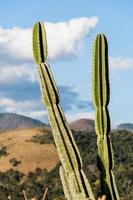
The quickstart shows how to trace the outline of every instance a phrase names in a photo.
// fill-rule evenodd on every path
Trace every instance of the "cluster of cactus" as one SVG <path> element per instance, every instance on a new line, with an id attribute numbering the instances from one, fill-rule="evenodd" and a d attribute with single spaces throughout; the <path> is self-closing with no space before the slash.
<path id="1" fill-rule="evenodd" d="M 71 130 L 68 125 L 61 107 L 59 104 L 59 94 L 53 77 L 50 68 L 50 66 L 46 63 L 48 51 L 47 50 L 47 41 L 45 28 L 43 24 L 37 21 L 33 28 L 33 53 L 35 61 L 37 65 L 38 74 L 42 98 L 42 100 L 47 110 L 50 124 L 57 149 L 61 163 L 60 170 L 60 176 L 63 187 L 64 193 L 67 200 L 87 200 L 89 199 L 94 200 L 95 198 L 93 193 L 89 182 L 83 170 L 83 166 L 81 157 L 73 136 Z M 95 124 L 97 136 L 98 154 L 98 167 L 101 173 L 101 193 L 106 199 L 113 200 L 119 200 L 119 196 L 116 187 L 112 170 L 113 164 L 113 154 L 110 140 L 108 135 L 110 130 L 109 116 L 107 107 L 109 100 L 109 87 L 108 76 L 107 43 L 105 36 L 101 34 L 96 37 L 94 45 L 93 72 L 93 90 L 94 104 L 96 111 L 96 115 Z"/>

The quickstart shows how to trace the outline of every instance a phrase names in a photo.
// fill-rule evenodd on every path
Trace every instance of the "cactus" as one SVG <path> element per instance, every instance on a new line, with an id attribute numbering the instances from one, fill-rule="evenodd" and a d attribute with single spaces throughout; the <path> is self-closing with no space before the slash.
<path id="1" fill-rule="evenodd" d="M 89 197 L 94 200 L 94 196 L 89 183 L 82 169 L 83 166 L 79 151 L 75 142 L 71 131 L 67 123 L 61 107 L 59 104 L 59 95 L 50 67 L 46 62 L 47 56 L 47 44 L 45 27 L 39 21 L 34 25 L 33 32 L 33 52 L 35 60 L 37 64 L 38 74 L 40 85 L 42 100 L 47 109 L 49 121 L 51 126 L 53 135 L 59 156 L 61 161 L 60 174 L 61 179 L 65 195 L 68 200 L 85 200 L 89 198 Z M 102 197 L 99 197 L 99 199 L 115 200 L 120 200 L 119 195 L 116 186 L 112 169 L 114 162 L 112 146 L 109 135 L 110 131 L 110 121 L 108 109 L 109 97 L 109 87 L 108 64 L 108 50 L 106 38 L 103 34 L 99 34 L 96 38 L 94 43 L 93 66 L 93 99 L 94 105 L 96 112 L 95 123 L 95 127 L 97 136 L 98 156 L 98 167 L 101 173 L 101 191 Z"/>
<path id="2" fill-rule="evenodd" d="M 62 166 L 60 168 L 60 175 L 65 195 L 68 200 L 85 200 L 90 197 L 93 200 L 94 200 L 94 196 L 91 189 L 90 185 L 82 169 L 82 162 L 79 151 L 75 142 L 71 131 L 67 123 L 61 107 L 59 104 L 59 95 L 54 79 L 50 70 L 50 66 L 46 63 L 47 53 L 47 48 L 46 33 L 45 28 L 39 21 L 34 25 L 33 32 L 33 53 L 35 61 L 37 64 L 38 73 L 43 103 L 45 104 L 48 114 L 49 121 L 51 126 L 53 135 L 57 149 L 61 162 Z"/>
<path id="3" fill-rule="evenodd" d="M 116 200 L 120 200 L 119 195 L 116 186 L 113 173 L 112 171 L 114 162 L 113 153 L 112 147 L 109 135 L 110 129 L 110 121 L 108 109 L 109 97 L 109 88 L 108 57 L 108 50 L 107 41 L 104 35 L 102 34 L 98 34 L 94 42 L 93 57 L 93 101 L 95 109 L 95 128 L 97 136 L 98 156 L 98 162 L 97 164 L 99 169 L 101 173 L 101 193 L 107 196 L 107 199 Z"/>
<path id="4" fill-rule="evenodd" d="M 44 63 L 46 61 L 47 57 L 47 47 L 46 36 L 46 32 L 43 24 L 41 23 L 37 23 L 34 25 L 33 34 L 33 52 L 35 60 L 35 61 L 37 64 Z"/>

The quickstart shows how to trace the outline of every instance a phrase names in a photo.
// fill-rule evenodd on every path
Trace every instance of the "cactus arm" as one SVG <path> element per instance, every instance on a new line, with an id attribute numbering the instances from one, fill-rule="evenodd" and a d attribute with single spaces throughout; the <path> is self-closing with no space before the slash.
<path id="1" fill-rule="evenodd" d="M 76 144 L 71 131 L 66 121 L 65 117 L 61 108 L 59 104 L 59 95 L 54 79 L 50 70 L 50 67 L 41 56 L 46 54 L 47 50 L 42 54 L 41 52 L 41 48 L 38 48 L 44 45 L 46 47 L 45 43 L 46 43 L 45 39 L 47 39 L 41 35 L 41 39 L 40 37 L 40 27 L 36 23 L 33 29 L 33 48 L 34 56 L 35 60 L 38 65 L 37 67 L 38 71 L 39 80 L 41 91 L 43 103 L 45 104 L 48 114 L 48 116 L 54 138 L 62 165 L 63 171 L 60 173 L 63 178 L 60 180 L 65 181 L 68 177 L 68 182 L 70 185 L 69 189 L 70 187 L 71 194 L 67 195 L 68 200 L 86 200 L 86 198 L 90 196 L 92 200 L 94 200 L 94 197 L 88 182 L 82 172 L 82 162 L 79 151 Z M 41 30 L 41 32 L 45 34 L 45 31 Z M 45 27 L 41 26 L 42 30 Z M 42 43 L 44 44 L 38 44 L 38 42 Z M 64 181 L 63 184 L 65 184 Z"/>
<path id="2" fill-rule="evenodd" d="M 101 173 L 101 189 L 102 194 L 105 194 L 108 198 L 106 199 L 116 200 L 120 200 L 119 195 L 116 186 L 112 169 L 113 169 L 113 163 L 114 161 L 113 156 L 113 152 L 111 143 L 109 135 L 110 129 L 110 121 L 108 109 L 109 97 L 109 86 L 108 65 L 108 52 L 107 41 L 104 35 L 103 34 L 99 34 L 96 38 L 94 42 L 93 59 L 93 101 L 95 109 L 95 127 L 97 136 L 98 156 L 98 167 Z"/>

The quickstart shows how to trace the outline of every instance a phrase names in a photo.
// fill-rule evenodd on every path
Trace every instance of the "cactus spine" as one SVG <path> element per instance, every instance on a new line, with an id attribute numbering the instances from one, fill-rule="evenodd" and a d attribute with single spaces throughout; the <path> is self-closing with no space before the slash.
<path id="1" fill-rule="evenodd" d="M 94 200 L 94 196 L 91 189 L 90 185 L 82 169 L 82 162 L 79 151 L 75 142 L 72 134 L 70 128 L 69 128 L 62 110 L 59 104 L 59 95 L 54 79 L 50 70 L 50 66 L 46 63 L 47 53 L 47 45 L 45 28 L 39 21 L 34 25 L 33 32 L 33 50 L 34 58 L 37 64 L 38 73 L 41 91 L 43 103 L 45 104 L 48 114 L 49 120 L 52 130 L 53 135 L 57 148 L 61 162 L 62 166 L 60 168 L 60 174 L 63 187 L 65 195 L 68 200 L 85 200 L 89 197 Z"/>
<path id="2" fill-rule="evenodd" d="M 102 34 L 98 34 L 94 42 L 93 57 L 93 101 L 95 109 L 95 127 L 97 136 L 98 156 L 98 167 L 101 173 L 101 193 L 106 195 L 109 200 L 120 200 L 117 190 L 114 178 L 113 172 L 112 172 L 114 160 L 113 158 L 113 154 L 111 142 L 109 137 L 110 127 L 110 121 L 108 109 L 107 107 L 109 102 L 109 86 L 108 65 L 108 50 L 107 41 L 104 35 Z"/>

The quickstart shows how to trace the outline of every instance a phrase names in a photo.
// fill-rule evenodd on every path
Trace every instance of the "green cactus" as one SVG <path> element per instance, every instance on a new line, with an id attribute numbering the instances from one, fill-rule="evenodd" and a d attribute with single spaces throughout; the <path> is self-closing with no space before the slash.
<path id="1" fill-rule="evenodd" d="M 43 24 L 39 22 L 38 22 L 34 25 L 33 34 L 33 52 L 35 60 L 36 63 L 39 64 L 40 64 L 45 62 L 47 58 L 47 47 L 46 36 L 46 32 Z"/>
<path id="2" fill-rule="evenodd" d="M 46 63 L 47 55 L 47 46 L 46 33 L 45 28 L 42 23 L 38 22 L 34 25 L 33 32 L 33 52 L 35 60 L 37 64 L 38 73 L 42 97 L 43 103 L 45 104 L 48 114 L 49 120 L 52 130 L 54 138 L 62 165 L 60 168 L 60 175 L 65 195 L 68 200 L 85 200 L 90 197 L 93 200 L 94 200 L 94 196 L 91 189 L 90 185 L 82 169 L 82 162 L 79 151 L 73 137 L 71 130 L 69 128 L 62 110 L 59 104 L 59 95 L 54 79 L 50 70 L 50 66 Z M 117 190 L 112 170 L 114 161 L 113 156 L 113 152 L 111 142 L 109 137 L 110 127 L 110 121 L 108 109 L 107 107 L 109 102 L 109 87 L 108 64 L 108 50 L 106 38 L 102 33 L 96 37 L 94 44 L 93 65 L 93 99 L 94 105 L 96 112 L 95 123 L 95 127 L 97 136 L 98 154 L 98 167 L 101 173 L 101 194 L 109 200 L 120 200 Z"/>
<path id="3" fill-rule="evenodd" d="M 94 196 L 91 189 L 90 185 L 82 169 L 82 162 L 79 151 L 75 142 L 71 131 L 67 123 L 64 115 L 60 105 L 59 104 L 59 95 L 54 79 L 50 70 L 50 66 L 46 63 L 47 53 L 47 49 L 46 32 L 44 27 L 39 21 L 34 25 L 33 32 L 33 52 L 35 60 L 38 65 L 37 66 L 40 85 L 43 103 L 45 104 L 48 114 L 49 120 L 52 130 L 53 135 L 61 162 L 62 166 L 60 168 L 60 173 L 61 179 L 63 186 L 64 192 L 67 200 L 85 200 L 90 197 L 93 200 L 94 200 Z"/>
<path id="4" fill-rule="evenodd" d="M 97 136 L 98 156 L 98 167 L 101 173 L 101 193 L 107 196 L 107 199 L 114 200 L 118 200 L 120 199 L 116 186 L 113 173 L 112 171 L 114 162 L 113 153 L 111 142 L 109 137 L 110 129 L 110 121 L 108 109 L 107 107 L 109 102 L 109 85 L 108 64 L 108 50 L 107 41 L 104 35 L 102 34 L 98 34 L 94 42 L 93 57 L 93 101 L 95 109 L 95 127 Z"/>

